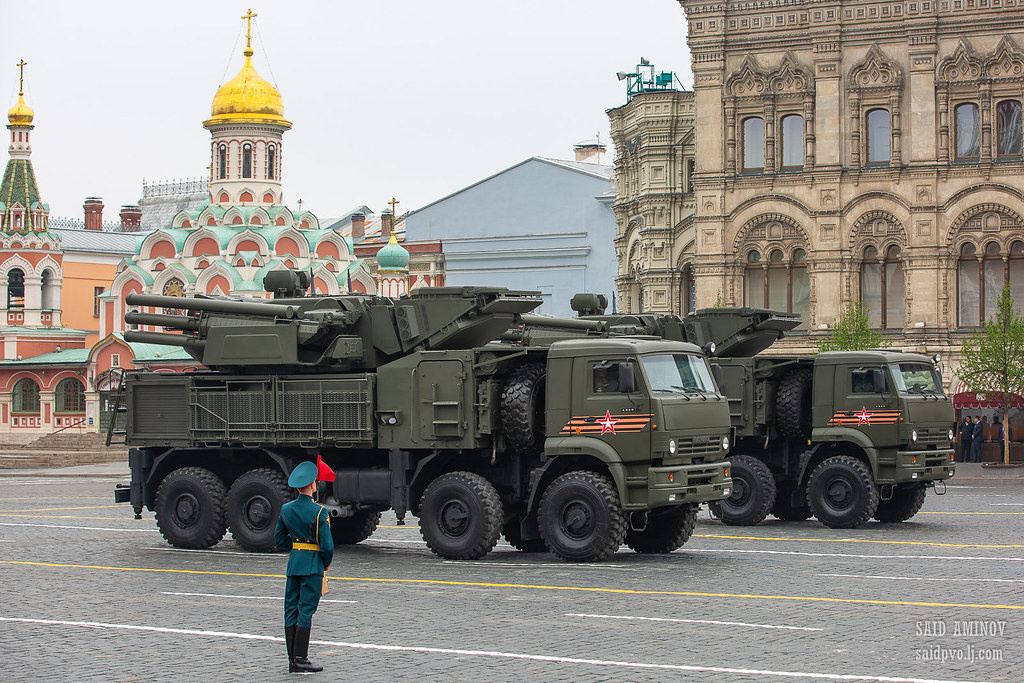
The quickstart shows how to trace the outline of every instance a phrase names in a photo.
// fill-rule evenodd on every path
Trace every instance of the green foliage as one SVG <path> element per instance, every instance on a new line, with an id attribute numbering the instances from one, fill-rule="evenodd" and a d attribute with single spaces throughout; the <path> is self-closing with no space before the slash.
<path id="1" fill-rule="evenodd" d="M 1003 288 L 998 301 L 996 316 L 985 321 L 980 330 L 973 331 L 962 347 L 962 357 L 957 374 L 970 392 L 987 392 L 1002 400 L 1003 424 L 1007 424 L 1010 394 L 1024 394 L 1024 320 L 1014 305 L 1008 282 Z M 1009 442 L 1007 439 L 1003 455 L 1004 463 L 1009 464 Z"/>
<path id="2" fill-rule="evenodd" d="M 722 296 L 721 290 L 717 290 L 717 296 L 716 301 L 713 308 L 724 308 L 725 306 Z"/>
<path id="3" fill-rule="evenodd" d="M 841 314 L 840 318 L 834 325 L 831 334 L 817 341 L 818 351 L 852 351 L 869 349 L 886 348 L 890 346 L 890 342 L 884 339 L 881 333 L 871 328 L 868 316 L 868 309 L 864 308 L 860 301 L 855 301 Z"/>

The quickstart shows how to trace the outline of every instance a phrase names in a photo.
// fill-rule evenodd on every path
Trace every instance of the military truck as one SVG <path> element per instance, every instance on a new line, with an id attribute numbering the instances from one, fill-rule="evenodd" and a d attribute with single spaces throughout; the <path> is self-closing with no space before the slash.
<path id="1" fill-rule="evenodd" d="M 707 351 L 721 388 L 729 398 L 733 446 L 730 456 L 733 491 L 729 498 L 709 504 L 713 513 L 729 525 L 757 525 L 770 513 L 782 520 L 804 520 L 812 515 L 831 528 L 856 528 L 874 518 L 883 522 L 903 522 L 919 512 L 928 489 L 954 475 L 954 413 L 933 360 L 919 354 L 883 350 L 820 353 L 813 357 L 757 356 L 800 322 L 800 316 L 763 309 L 739 308 L 706 308 L 686 317 L 653 314 L 605 315 L 603 296 L 577 294 L 571 305 L 581 315 L 574 329 L 546 316 L 524 315 L 519 326 L 504 335 L 531 344 L 550 343 L 574 335 L 600 336 L 645 334 L 697 344 Z"/>
<path id="2" fill-rule="evenodd" d="M 520 550 L 548 550 L 566 561 L 599 561 L 612 555 L 623 542 L 640 553 L 669 552 L 683 545 L 693 532 L 698 504 L 731 495 L 728 461 L 729 405 L 718 390 L 705 357 L 694 345 L 649 337 L 570 339 L 538 346 L 492 341 L 542 302 L 538 293 L 495 288 L 426 288 L 396 299 L 364 295 L 302 296 L 309 279 L 294 273 L 274 273 L 264 281 L 274 300 L 216 296 L 185 298 L 129 294 L 126 322 L 158 329 L 126 331 L 126 340 L 181 346 L 207 369 L 182 373 L 126 372 L 110 437 L 128 444 L 132 483 L 116 488 L 115 500 L 153 511 L 165 540 L 181 548 L 206 548 L 218 543 L 227 530 L 248 551 L 272 551 L 277 511 L 292 495 L 285 478 L 300 461 L 322 459 L 337 475 L 332 485 L 321 483 L 320 500 L 332 514 L 332 533 L 337 544 L 359 543 L 374 533 L 383 510 L 393 509 L 401 525 L 408 511 L 416 515 L 428 548 L 443 559 L 478 559 L 490 552 L 501 534 Z M 676 388 L 685 384 L 702 395 L 700 402 Z"/>

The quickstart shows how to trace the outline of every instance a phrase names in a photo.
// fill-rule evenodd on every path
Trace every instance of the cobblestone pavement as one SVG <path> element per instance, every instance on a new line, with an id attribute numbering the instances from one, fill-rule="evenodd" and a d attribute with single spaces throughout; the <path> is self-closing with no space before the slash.
<path id="1" fill-rule="evenodd" d="M 997 680 L 1020 681 L 1024 661 L 1024 486 L 953 485 L 945 497 L 928 496 L 923 512 L 907 523 L 841 531 L 828 529 L 813 521 L 729 528 L 702 513 L 694 538 L 673 555 L 641 556 L 624 549 L 606 563 L 570 566 L 546 554 L 523 554 L 502 543 L 481 562 L 445 562 L 426 550 L 414 521 L 400 528 L 387 513 L 378 532 L 364 544 L 339 550 L 332 572 L 332 588 L 314 619 L 311 658 L 325 666 L 324 678 L 356 681 L 548 681 Z M 0 678 L 5 681 L 54 680 L 288 680 L 281 632 L 284 555 L 243 553 L 229 537 L 209 551 L 180 551 L 165 544 L 149 513 L 134 521 L 130 506 L 112 503 L 113 478 L 40 477 L 0 477 Z"/>

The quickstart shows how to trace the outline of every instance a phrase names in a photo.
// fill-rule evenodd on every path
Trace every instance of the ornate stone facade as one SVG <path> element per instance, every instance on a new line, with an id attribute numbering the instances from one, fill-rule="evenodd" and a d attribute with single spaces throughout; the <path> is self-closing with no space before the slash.
<path id="1" fill-rule="evenodd" d="M 694 198 L 691 181 L 694 170 L 694 92 L 658 90 L 638 93 L 625 105 L 608 111 L 612 138 L 616 149 L 615 176 L 616 198 L 613 206 L 617 225 L 615 245 L 619 266 L 616 282 L 620 309 L 625 312 L 652 310 L 684 315 L 692 309 L 694 290 Z"/>
<path id="2" fill-rule="evenodd" d="M 847 306 L 860 299 L 871 311 L 871 319 L 900 349 L 949 353 L 955 357 L 967 332 L 990 315 L 1003 282 L 1009 282 L 1018 301 L 1024 305 L 1024 166 L 1021 147 L 1024 94 L 1024 0 L 969 3 L 954 0 L 900 3 L 841 0 L 742 2 L 679 1 L 687 15 L 695 83 L 696 133 L 694 261 L 697 307 L 714 305 L 719 291 L 726 305 L 767 306 L 804 314 L 806 335 L 792 337 L 780 346 L 810 351 L 815 336 L 825 334 Z"/>

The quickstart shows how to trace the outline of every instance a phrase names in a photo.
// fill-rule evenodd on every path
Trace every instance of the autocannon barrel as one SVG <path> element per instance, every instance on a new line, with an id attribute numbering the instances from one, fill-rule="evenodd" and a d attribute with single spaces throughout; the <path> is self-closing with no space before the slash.
<path id="1" fill-rule="evenodd" d="M 133 305 L 159 307 L 184 310 L 228 313 L 266 317 L 293 318 L 298 316 L 298 309 L 294 306 L 256 301 L 236 301 L 221 299 L 208 299 L 189 297 L 179 297 L 138 294 L 131 294 L 126 297 L 126 304 Z"/>
<path id="2" fill-rule="evenodd" d="M 177 315 L 146 313 L 135 311 L 131 311 L 125 314 L 125 321 L 130 324 L 150 325 L 178 329 L 188 331 L 198 331 L 200 328 L 200 323 L 196 318 Z"/>
<path id="3" fill-rule="evenodd" d="M 529 314 L 522 314 L 520 317 L 523 323 L 529 326 L 593 331 L 598 332 L 602 331 L 606 328 L 606 324 L 602 321 L 584 320 L 573 318 L 561 318 Z"/>
<path id="4" fill-rule="evenodd" d="M 135 342 L 178 346 L 190 349 L 201 349 L 205 347 L 207 341 L 192 336 L 174 333 L 164 333 L 140 331 L 126 331 L 124 334 L 124 339 L 129 342 Z"/>

